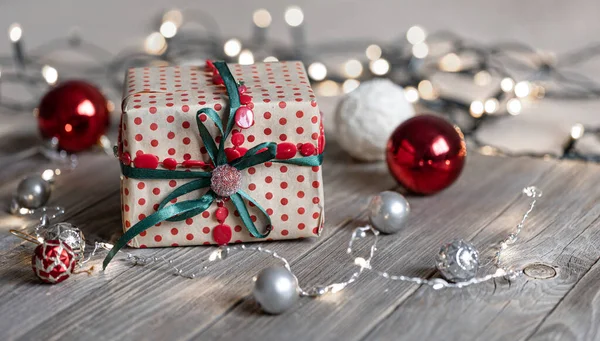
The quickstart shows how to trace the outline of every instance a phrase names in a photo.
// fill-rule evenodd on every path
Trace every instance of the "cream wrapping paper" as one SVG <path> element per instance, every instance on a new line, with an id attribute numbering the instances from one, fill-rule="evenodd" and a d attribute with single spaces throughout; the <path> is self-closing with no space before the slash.
<path id="1" fill-rule="evenodd" d="M 212 106 L 222 118 L 227 109 L 228 100 L 224 86 L 213 84 L 211 71 L 195 66 L 174 66 L 176 67 L 134 68 L 127 72 L 120 131 L 119 152 L 121 159 L 129 157 L 133 161 L 139 154 L 153 154 L 161 162 L 169 158 L 175 159 L 180 170 L 184 161 L 200 160 L 208 163 L 210 159 L 200 139 L 195 119 L 198 109 Z M 233 128 L 244 135 L 243 148 L 249 149 L 262 142 L 291 143 L 298 147 L 309 143 L 322 152 L 324 141 L 321 118 L 314 94 L 307 80 L 305 69 L 301 62 L 282 62 L 248 65 L 228 64 L 235 79 L 244 81 L 253 100 L 249 106 L 255 114 L 255 124 L 247 129 Z M 310 167 L 268 162 L 243 170 L 242 188 L 268 211 L 274 228 L 266 240 L 305 238 L 320 235 L 323 224 L 323 185 L 321 167 Z M 201 214 L 180 222 L 162 222 L 135 237 L 128 245 L 135 247 L 153 247 L 210 244 L 216 244 L 211 232 L 219 223 L 215 217 L 216 201 L 210 208 Z M 139 180 L 121 176 L 122 216 L 124 231 L 154 212 L 163 198 L 175 189 L 190 180 Z M 247 231 L 230 200 L 222 203 L 230 212 L 224 223 L 232 229 L 231 243 L 238 242 L 260 241 Z M 246 202 L 250 213 L 258 229 L 264 232 L 265 224 L 259 209 Z M 199 190 L 178 198 L 179 201 L 200 198 L 207 190 Z M 218 136 L 217 128 L 212 124 L 206 124 L 213 137 Z M 225 147 L 233 147 L 229 137 Z M 296 157 L 302 157 L 299 147 Z"/>

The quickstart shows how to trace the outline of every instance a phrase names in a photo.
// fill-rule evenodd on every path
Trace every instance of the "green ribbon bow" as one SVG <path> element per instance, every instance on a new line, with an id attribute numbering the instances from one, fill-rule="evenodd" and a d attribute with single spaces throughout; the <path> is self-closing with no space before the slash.
<path id="1" fill-rule="evenodd" d="M 225 141 L 233 129 L 235 112 L 241 106 L 236 82 L 225 62 L 214 62 L 215 66 L 223 80 L 229 97 L 230 105 L 225 127 L 217 112 L 211 108 L 202 108 L 197 112 L 196 121 L 200 136 L 209 156 L 215 167 L 226 164 L 241 170 L 270 161 L 303 166 L 320 166 L 323 159 L 323 154 L 285 160 L 276 160 L 276 153 L 277 144 L 273 142 L 260 143 L 247 151 L 245 155 L 228 163 L 224 150 Z M 195 179 L 177 188 L 161 201 L 157 211 L 135 224 L 117 241 L 104 260 L 102 269 L 105 269 L 117 252 L 131 240 L 142 232 L 163 221 L 182 221 L 197 215 L 209 208 L 218 196 L 211 188 L 199 198 L 175 203 L 167 206 L 171 200 L 194 191 L 210 187 L 211 183 L 212 172 L 171 170 L 141 168 L 137 168 L 121 164 L 122 174 L 126 177 L 138 179 Z M 271 231 L 271 221 L 269 216 L 263 208 L 251 197 L 241 189 L 229 197 L 238 211 L 243 224 L 255 238 L 265 238 Z M 259 232 L 251 218 L 245 203 L 244 199 L 256 206 L 265 215 L 267 222 L 266 233 Z M 218 147 L 204 124 L 200 119 L 200 114 L 205 114 L 216 126 L 221 134 L 221 139 Z"/>

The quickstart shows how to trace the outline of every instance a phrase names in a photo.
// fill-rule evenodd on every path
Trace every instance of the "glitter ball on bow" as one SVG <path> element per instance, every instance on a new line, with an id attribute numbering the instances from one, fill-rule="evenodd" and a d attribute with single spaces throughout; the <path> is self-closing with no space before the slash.
<path id="1" fill-rule="evenodd" d="M 302 62 L 281 62 L 246 65 L 207 62 L 206 67 L 183 66 L 130 69 L 127 74 L 118 144 L 115 151 L 121 163 L 122 174 L 121 191 L 124 233 L 105 260 L 105 267 L 120 248 L 127 244 L 135 248 L 212 244 L 311 237 L 320 235 L 323 224 L 323 186 L 321 170 L 325 140 L 321 117 Z"/>

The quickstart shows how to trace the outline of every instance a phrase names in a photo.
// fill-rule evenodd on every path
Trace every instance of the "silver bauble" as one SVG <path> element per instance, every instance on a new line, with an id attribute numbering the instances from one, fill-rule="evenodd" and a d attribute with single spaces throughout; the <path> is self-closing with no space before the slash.
<path id="1" fill-rule="evenodd" d="M 51 191 L 51 185 L 41 177 L 36 175 L 27 177 L 19 183 L 15 196 L 16 200 L 21 207 L 32 209 L 38 208 L 44 205 L 49 199 Z"/>
<path id="2" fill-rule="evenodd" d="M 270 314 L 279 314 L 287 310 L 295 303 L 299 296 L 299 291 L 297 279 L 289 270 L 284 267 L 278 266 L 263 269 L 256 278 L 253 293 L 255 299 L 261 306 L 264 311 Z"/>
<path id="3" fill-rule="evenodd" d="M 463 240 L 455 240 L 441 247 L 436 259 L 436 267 L 440 272 L 448 281 L 459 282 L 468 281 L 476 276 L 479 266 L 479 257 L 478 252 L 472 244 Z"/>
<path id="4" fill-rule="evenodd" d="M 396 233 L 404 227 L 408 218 L 410 211 L 410 206 L 407 200 L 399 193 L 391 191 L 384 191 L 373 197 L 369 204 L 368 210 L 369 220 L 373 227 L 382 233 L 389 234 Z"/>
<path id="5" fill-rule="evenodd" d="M 59 240 L 69 246 L 74 252 L 78 262 L 84 259 L 84 255 L 83 255 L 85 248 L 85 239 L 81 230 L 75 226 L 69 223 L 61 222 L 42 228 L 40 232 L 44 240 Z"/>

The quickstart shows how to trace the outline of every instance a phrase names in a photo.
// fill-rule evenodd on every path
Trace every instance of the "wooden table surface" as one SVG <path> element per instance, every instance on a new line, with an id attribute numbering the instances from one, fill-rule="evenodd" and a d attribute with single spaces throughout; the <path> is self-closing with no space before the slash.
<path id="1" fill-rule="evenodd" d="M 434 258 L 440 244 L 456 238 L 471 240 L 482 251 L 514 229 L 529 202 L 520 194 L 523 187 L 534 184 L 545 192 L 516 245 L 506 251 L 505 262 L 516 267 L 529 267 L 529 274 L 514 281 L 498 280 L 460 290 L 454 289 L 435 291 L 430 288 L 409 283 L 391 282 L 367 273 L 343 292 L 318 299 L 303 298 L 290 311 L 278 316 L 263 315 L 251 297 L 252 277 L 265 267 L 277 263 L 260 255 L 236 256 L 215 265 L 210 272 L 194 280 L 173 276 L 165 268 L 134 266 L 121 254 L 105 273 L 99 270 L 103 256 L 95 258 L 93 275 L 80 274 L 58 285 L 42 285 L 31 272 L 30 259 L 34 246 L 11 235 L 8 230 L 35 222 L 0 212 L 0 340 L 296 340 L 583 340 L 600 339 L 600 264 L 600 203 L 599 198 L 600 166 L 586 163 L 488 157 L 471 153 L 461 178 L 450 188 L 436 195 L 425 197 L 408 197 L 413 209 L 408 226 L 398 234 L 381 238 L 374 266 L 392 272 L 426 277 L 439 276 L 434 269 Z M 345 252 L 352 229 L 366 222 L 356 219 L 370 194 L 398 188 L 382 164 L 359 164 L 343 154 L 333 141 L 329 141 L 324 168 L 327 223 L 320 239 L 263 244 L 287 258 L 303 286 L 324 284 L 347 277 L 355 269 Z M 101 153 L 82 154 L 78 169 L 58 178 L 50 203 L 64 206 L 68 212 L 62 218 L 80 226 L 90 241 L 114 241 L 120 234 L 119 168 L 116 160 Z M 0 201 L 6 207 L 21 176 L 46 169 L 48 165 L 44 159 L 35 157 L 17 160 L 8 156 L 0 158 Z M 213 246 L 132 250 L 135 255 L 164 255 L 190 267 L 214 250 Z M 14 129 L 3 129 L 1 149 L 6 156 L 32 142 L 34 134 L 16 134 Z M 10 120 L 4 117 L 2 123 L 20 125 L 33 120 L 21 116 Z"/>

